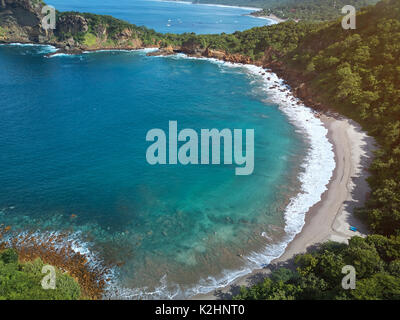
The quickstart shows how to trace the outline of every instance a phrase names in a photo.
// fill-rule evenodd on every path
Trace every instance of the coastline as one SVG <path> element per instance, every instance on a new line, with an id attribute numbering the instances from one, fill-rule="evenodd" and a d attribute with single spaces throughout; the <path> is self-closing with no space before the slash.
<path id="1" fill-rule="evenodd" d="M 369 188 L 366 178 L 370 175 L 366 171 L 373 159 L 373 152 L 376 148 L 374 139 L 363 132 L 359 124 L 338 114 L 329 112 L 323 113 L 313 108 L 307 106 L 302 102 L 307 100 L 298 98 L 295 90 L 288 86 L 285 81 L 275 73 L 251 64 L 234 63 L 212 58 L 192 56 L 183 54 L 188 59 L 202 59 L 217 63 L 227 64 L 233 67 L 245 67 L 254 75 L 262 75 L 268 99 L 277 104 L 282 111 L 288 116 L 288 120 L 298 128 L 310 142 L 310 151 L 305 162 L 301 165 L 306 171 L 299 178 L 304 186 L 298 196 L 292 199 L 285 212 L 287 240 L 273 248 L 273 254 L 268 248 L 263 252 L 251 254 L 245 257 L 251 263 L 246 266 L 251 269 L 245 274 L 245 269 L 234 271 L 227 271 L 232 276 L 218 279 L 214 282 L 214 286 L 207 294 L 204 286 L 196 292 L 192 291 L 188 298 L 196 300 L 229 299 L 239 292 L 240 286 L 250 286 L 261 281 L 274 269 L 280 266 L 293 267 L 293 257 L 298 254 L 306 252 L 319 244 L 329 240 L 345 243 L 354 235 L 363 236 L 367 235 L 367 229 L 353 214 L 354 208 L 363 206 L 369 192 Z M 351 231 L 349 226 L 355 226 L 358 231 Z M 262 270 L 260 265 L 266 265 Z M 281 252 L 276 254 L 276 250 Z"/>
<path id="2" fill-rule="evenodd" d="M 217 7 L 236 8 L 240 9 L 253 10 L 260 10 L 263 8 L 254 7 L 242 6 L 226 5 L 222 4 L 202 3 L 193 3 L 193 1 L 191 0 L 152 0 L 155 1 L 168 2 L 185 4 L 192 5 L 200 5 Z"/>
<path id="3" fill-rule="evenodd" d="M 185 4 L 192 5 L 198 5 L 215 7 L 228 8 L 232 8 L 248 10 L 254 11 L 248 14 L 244 14 L 245 16 L 249 16 L 255 18 L 270 20 L 274 23 L 279 23 L 287 21 L 287 19 L 282 19 L 273 14 L 267 16 L 261 15 L 259 16 L 254 14 L 256 13 L 263 9 L 264 8 L 258 7 L 239 6 L 229 5 L 220 4 L 198 3 L 193 3 L 192 1 L 174 0 L 152 0 L 155 1 L 168 2 Z"/>
<path id="4" fill-rule="evenodd" d="M 283 254 L 271 261 L 266 269 L 253 268 L 244 274 L 239 272 L 236 279 L 232 279 L 227 285 L 221 285 L 207 293 L 200 293 L 189 295 L 189 299 L 217 299 L 221 297 L 228 298 L 237 292 L 238 286 L 246 286 L 254 284 L 254 278 L 260 280 L 267 275 L 277 266 L 289 266 L 293 257 L 297 254 L 305 252 L 310 247 L 318 243 L 328 240 L 343 242 L 355 235 L 365 235 L 366 230 L 352 214 L 352 208 L 362 206 L 369 190 L 368 185 L 365 180 L 368 174 L 364 169 L 368 167 L 371 160 L 374 141 L 363 132 L 358 124 L 348 119 L 335 115 L 321 115 L 311 108 L 302 106 L 298 109 L 304 108 L 313 110 L 315 119 L 322 122 L 327 132 L 327 138 L 333 146 L 336 165 L 326 191 L 322 193 L 321 200 L 312 206 L 302 218 L 305 222 L 301 229 L 287 245 L 282 250 Z M 232 65 L 248 67 L 253 74 L 263 73 L 264 80 L 272 76 L 273 80 L 266 82 L 267 86 L 274 84 L 274 72 L 265 74 L 262 68 L 252 65 L 233 63 Z M 275 91 L 287 100 L 293 101 L 294 97 L 293 93 L 289 87 L 281 93 L 283 89 L 280 85 Z M 185 56 L 190 59 L 202 59 L 231 64 L 214 58 Z M 88 53 L 100 51 L 122 51 L 118 49 L 100 49 L 98 50 L 89 50 L 81 53 Z M 144 48 L 134 50 L 121 50 L 123 51 L 156 51 L 156 48 Z M 349 230 L 349 225 L 356 226 L 360 232 L 353 232 Z M 304 122 L 310 120 L 299 119 Z"/>
<path id="5" fill-rule="evenodd" d="M 333 144 L 336 166 L 332 177 L 320 201 L 313 206 L 306 214 L 305 223 L 302 229 L 286 247 L 284 252 L 280 257 L 273 260 L 267 268 L 258 269 L 245 276 L 238 278 L 229 285 L 209 293 L 197 295 L 191 298 L 195 300 L 216 299 L 228 299 L 239 292 L 240 286 L 251 286 L 265 278 L 277 267 L 293 267 L 293 258 L 297 255 L 305 252 L 320 243 L 330 240 L 345 243 L 353 236 L 366 236 L 367 228 L 353 214 L 354 208 L 362 206 L 367 198 L 369 191 L 369 187 L 366 179 L 370 174 L 366 171 L 373 158 L 373 152 L 376 148 L 374 139 L 361 130 L 360 125 L 353 121 L 344 117 L 327 115 L 323 114 L 319 117 L 328 131 L 328 139 Z M 349 230 L 350 225 L 357 227 L 357 233 Z"/>
<path id="6" fill-rule="evenodd" d="M 360 125 L 349 119 L 342 117 L 333 117 L 322 114 L 321 119 L 328 131 L 328 138 L 334 147 L 336 166 L 326 192 L 322 195 L 322 199 L 310 209 L 306 216 L 306 222 L 302 230 L 288 246 L 284 254 L 272 263 L 278 263 L 289 260 L 297 254 L 305 252 L 310 246 L 330 240 L 345 243 L 353 236 L 364 236 L 368 233 L 363 223 L 353 215 L 354 208 L 363 206 L 370 190 L 366 178 L 370 175 L 366 170 L 373 158 L 372 154 L 375 149 L 375 141 L 360 129 Z M 350 225 L 358 228 L 356 232 L 349 230 Z"/>

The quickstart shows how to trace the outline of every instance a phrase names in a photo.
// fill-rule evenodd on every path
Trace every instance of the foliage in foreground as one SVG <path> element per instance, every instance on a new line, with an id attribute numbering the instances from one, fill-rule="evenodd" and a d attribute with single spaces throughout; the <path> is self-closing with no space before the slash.
<path id="1" fill-rule="evenodd" d="M 378 235 L 373 235 L 366 238 L 354 237 L 350 241 L 348 245 L 331 242 L 323 244 L 318 252 L 304 254 L 296 256 L 295 263 L 298 268 L 294 271 L 284 268 L 280 268 L 273 272 L 270 278 L 265 279 L 262 283 L 248 289 L 242 288 L 240 294 L 234 298 L 240 300 L 299 300 L 322 299 L 336 299 L 340 300 L 353 299 L 372 300 L 383 299 L 387 300 L 391 299 L 396 300 L 400 299 L 400 236 L 388 238 Z M 344 275 L 341 271 L 344 265 L 353 265 L 357 271 L 356 276 L 356 290 L 344 290 L 340 284 Z"/>
<path id="2" fill-rule="evenodd" d="M 56 289 L 50 289 L 46 290 L 42 288 L 41 281 L 47 275 L 42 273 L 42 269 L 44 265 L 41 259 L 37 259 L 31 262 L 20 262 L 18 259 L 18 253 L 12 249 L 6 249 L 0 253 L 0 300 L 73 300 L 80 299 L 81 295 L 81 291 L 79 285 L 73 278 L 56 268 Z"/>

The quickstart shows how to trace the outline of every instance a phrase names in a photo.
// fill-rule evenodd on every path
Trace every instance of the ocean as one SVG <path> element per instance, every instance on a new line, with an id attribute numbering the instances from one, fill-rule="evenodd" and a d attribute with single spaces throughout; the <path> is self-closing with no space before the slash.
<path id="1" fill-rule="evenodd" d="M 302 227 L 305 213 L 320 197 L 334 169 L 333 153 L 326 137 L 326 130 L 312 112 L 278 89 L 270 89 L 273 84 L 287 90 L 281 80 L 274 75 L 263 76 L 257 67 L 234 65 L 207 59 L 193 59 L 180 55 L 168 57 L 147 57 L 146 50 L 130 51 L 104 51 L 73 56 L 59 55 L 48 58 L 44 55 L 55 50 L 50 46 L 16 45 L 0 45 L 0 223 L 11 225 L 14 231 L 23 232 L 30 230 L 44 233 L 67 232 L 78 241 L 77 249 L 93 255 L 93 263 L 116 263 L 108 296 L 114 298 L 185 298 L 211 290 L 266 264 L 282 253 L 286 245 Z M 178 129 L 255 129 L 255 150 L 254 173 L 248 176 L 235 176 L 235 165 L 166 165 L 152 166 L 146 162 L 146 150 L 150 143 L 145 140 L 147 131 L 156 128 L 168 130 L 168 122 L 178 121 Z M 224 27 L 211 23 L 177 27 L 182 32 L 229 32 L 240 27 L 232 19 L 244 19 L 242 28 L 259 19 L 242 16 L 243 9 L 195 5 L 153 1 L 135 1 L 142 10 L 149 4 L 148 26 L 163 32 L 162 18 L 154 18 L 150 12 L 165 13 L 164 20 L 184 17 L 189 7 L 195 21 L 202 21 L 204 14 L 212 21 L 216 18 L 227 19 Z M 134 22 L 133 10 L 124 10 L 125 0 L 117 6 L 96 5 L 97 1 L 87 1 L 83 7 L 76 4 L 75 10 L 106 13 Z M 59 1 L 52 2 L 58 10 L 72 9 L 76 1 Z M 141 14 L 140 24 L 146 25 L 146 15 Z"/>

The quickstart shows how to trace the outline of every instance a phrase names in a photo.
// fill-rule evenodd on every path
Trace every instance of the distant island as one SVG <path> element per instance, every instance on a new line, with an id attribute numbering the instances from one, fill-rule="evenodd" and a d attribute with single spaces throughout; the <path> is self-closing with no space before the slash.
<path id="1" fill-rule="evenodd" d="M 375 138 L 380 146 L 370 170 L 371 176 L 368 181 L 372 190 L 365 206 L 355 210 L 355 214 L 366 223 L 371 234 L 365 238 L 357 237 L 352 238 L 349 245 L 344 244 L 326 243 L 314 252 L 300 255 L 295 260 L 297 271 L 281 268 L 261 284 L 249 289 L 243 289 L 237 299 L 400 299 L 400 120 L 400 48 L 400 2 L 396 0 L 383 0 L 372 6 L 358 10 L 356 30 L 343 30 L 339 20 L 314 23 L 303 21 L 296 23 L 291 21 L 229 34 L 211 35 L 181 34 L 163 34 L 107 16 L 74 12 L 57 12 L 57 26 L 55 30 L 44 30 L 41 25 L 41 14 L 42 2 L 33 0 L 2 0 L 0 4 L 0 43 L 19 43 L 52 44 L 62 53 L 79 54 L 86 50 L 160 48 L 157 52 L 151 54 L 167 55 L 182 53 L 195 57 L 213 58 L 234 63 L 252 64 L 274 72 L 287 81 L 296 96 L 308 106 L 322 112 L 335 111 L 359 122 L 366 131 Z M 340 267 L 346 264 L 354 265 L 359 268 L 357 289 L 350 292 L 343 292 L 340 287 Z M 295 18 L 307 20 L 308 13 Z M 229 1 L 233 5 L 243 1 Z M 325 14 L 315 20 L 325 19 Z"/>

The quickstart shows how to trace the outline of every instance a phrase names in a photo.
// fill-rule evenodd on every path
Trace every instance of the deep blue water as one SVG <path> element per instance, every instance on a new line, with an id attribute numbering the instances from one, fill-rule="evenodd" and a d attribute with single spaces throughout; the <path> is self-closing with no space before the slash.
<path id="1" fill-rule="evenodd" d="M 102 52 L 72 56 L 43 57 L 50 48 L 35 46 L 7 46 L 0 47 L 0 222 L 12 225 L 14 229 L 57 230 L 80 231 L 105 260 L 123 262 L 119 276 L 127 288 L 155 287 L 165 274 L 171 283 L 190 286 L 209 276 L 219 276 L 224 269 L 236 269 L 244 262 L 238 255 L 264 246 L 282 236 L 284 223 L 283 216 L 285 201 L 296 190 L 292 180 L 304 147 L 302 139 L 276 106 L 263 102 L 264 93 L 260 91 L 259 78 L 239 68 L 233 68 L 203 60 L 186 59 L 177 57 L 148 57 L 142 52 Z M 145 141 L 147 131 L 154 128 L 167 129 L 169 120 L 177 120 L 179 129 L 191 128 L 199 132 L 203 128 L 255 129 L 255 170 L 251 176 L 235 176 L 234 165 L 184 166 L 180 165 L 150 166 L 145 160 L 146 150 L 150 143 Z M 269 232 L 270 241 L 260 235 L 263 231 Z"/>
<path id="2" fill-rule="evenodd" d="M 189 3 L 147 0 L 121 0 L 117 1 L 113 0 L 50 0 L 45 3 L 52 5 L 59 11 L 73 11 L 88 12 L 100 14 L 108 14 L 135 24 L 139 26 L 143 25 L 163 33 L 177 33 L 192 32 L 205 34 L 210 33 L 232 33 L 236 31 L 240 31 L 263 25 L 269 24 L 273 21 L 247 16 L 255 10 L 243 8 L 211 6 L 207 5 L 194 5 Z"/>

